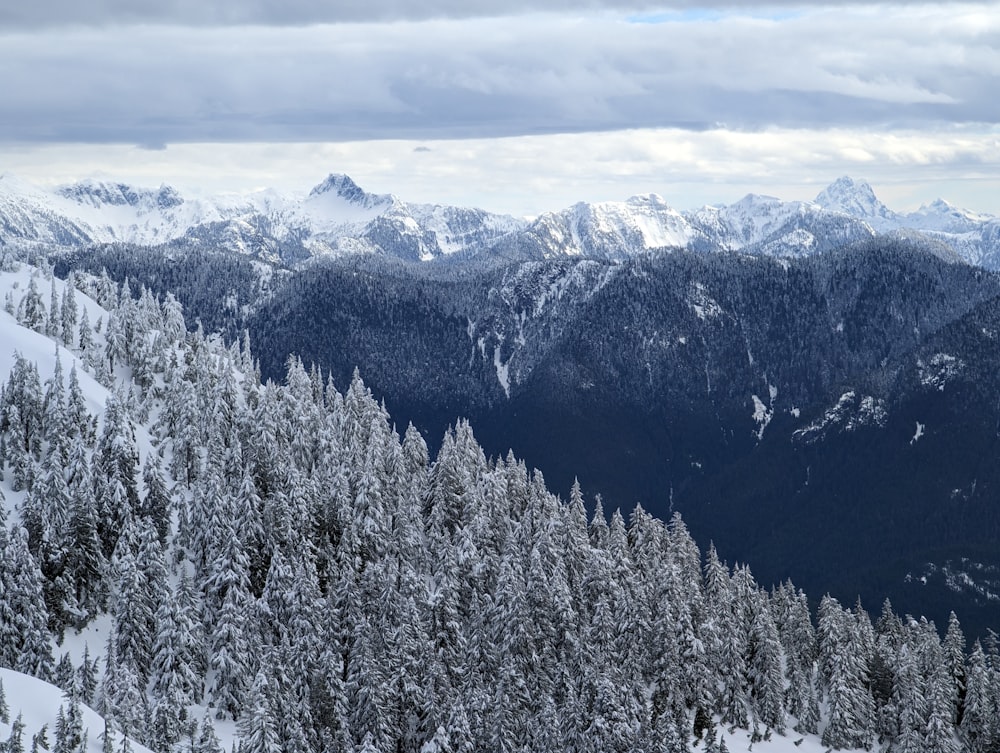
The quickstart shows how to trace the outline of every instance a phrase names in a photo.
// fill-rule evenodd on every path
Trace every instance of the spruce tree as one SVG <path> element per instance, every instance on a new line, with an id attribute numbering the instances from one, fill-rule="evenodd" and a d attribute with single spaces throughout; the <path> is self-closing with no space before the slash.
<path id="1" fill-rule="evenodd" d="M 10 711 L 7 702 L 2 679 L 0 677 L 0 722 L 6 724 L 10 724 Z"/>
<path id="2" fill-rule="evenodd" d="M 10 734 L 5 745 L 5 753 L 24 753 L 23 735 L 25 728 L 25 724 L 23 720 L 23 716 L 20 712 L 12 724 Z"/>

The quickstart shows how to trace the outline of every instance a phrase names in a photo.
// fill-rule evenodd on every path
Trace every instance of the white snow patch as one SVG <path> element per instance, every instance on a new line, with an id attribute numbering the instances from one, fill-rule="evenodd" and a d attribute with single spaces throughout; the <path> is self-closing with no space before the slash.
<path id="1" fill-rule="evenodd" d="M 932 356 L 926 364 L 921 358 L 917 362 L 918 374 L 922 385 L 943 391 L 947 382 L 955 378 L 964 370 L 965 364 L 962 360 L 945 353 L 937 353 Z"/>
<path id="2" fill-rule="evenodd" d="M 773 416 L 773 410 L 769 407 L 755 394 L 751 395 L 754 406 L 753 420 L 759 425 L 757 433 L 758 440 L 762 439 L 763 434 L 767 426 L 770 422 Z"/>
<path id="3" fill-rule="evenodd" d="M 704 285 L 700 282 L 696 282 L 691 284 L 689 295 L 689 303 L 699 319 L 704 320 L 717 317 L 722 314 L 722 309 L 716 301 L 710 297 Z"/>
<path id="4" fill-rule="evenodd" d="M 858 397 L 855 391 L 851 390 L 843 394 L 834 406 L 829 409 L 819 418 L 807 426 L 793 433 L 793 439 L 807 444 L 817 441 L 829 430 L 837 428 L 844 432 L 851 432 L 865 426 L 884 426 L 888 415 L 883 401 L 872 396 Z"/>
<path id="5" fill-rule="evenodd" d="M 498 380 L 504 390 L 506 396 L 510 398 L 509 363 L 502 363 L 500 356 L 500 345 L 494 347 L 494 355 L 493 360 Z"/>
<path id="6" fill-rule="evenodd" d="M 20 715 L 25 726 L 22 739 L 25 750 L 30 750 L 32 737 L 46 725 L 50 747 L 54 742 L 55 725 L 60 707 L 68 704 L 59 688 L 36 678 L 5 668 L 0 668 L 0 676 L 9 708 L 11 723 Z M 86 753 L 100 753 L 102 749 L 102 740 L 105 724 L 103 718 L 87 706 L 81 704 L 83 728 L 86 734 Z M 7 740 L 10 734 L 11 724 L 0 723 L 0 739 Z M 131 746 L 134 753 L 150 753 L 148 748 L 132 741 Z M 121 749 L 120 734 L 116 734 L 115 750 Z"/>
<path id="7" fill-rule="evenodd" d="M 916 424 L 915 434 L 913 436 L 910 441 L 910 445 L 915 444 L 924 434 L 925 425 L 917 421 Z"/>

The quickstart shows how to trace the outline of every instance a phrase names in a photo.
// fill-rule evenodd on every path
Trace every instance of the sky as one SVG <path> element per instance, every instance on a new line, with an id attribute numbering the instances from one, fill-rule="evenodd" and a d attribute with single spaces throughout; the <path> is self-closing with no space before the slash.
<path id="1" fill-rule="evenodd" d="M 0 171 L 50 185 L 87 177 L 108 177 L 151 186 L 168 183 L 191 192 L 243 191 L 266 187 L 306 192 L 331 172 L 346 172 L 368 191 L 395 193 L 403 199 L 478 206 L 528 216 L 581 201 L 617 200 L 655 191 L 680 209 L 733 201 L 750 191 L 790 199 L 809 199 L 842 174 L 868 180 L 888 206 L 905 211 L 940 196 L 978 212 L 1000 212 L 1000 3 L 728 2 L 708 6 L 679 0 L 339 0 L 34 0 L 0 4 Z"/>

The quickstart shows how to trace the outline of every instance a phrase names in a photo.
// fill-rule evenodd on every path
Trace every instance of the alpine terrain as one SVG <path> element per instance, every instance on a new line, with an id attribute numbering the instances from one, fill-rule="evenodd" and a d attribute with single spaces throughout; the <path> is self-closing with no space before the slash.
<path id="1" fill-rule="evenodd" d="M 751 195 L 732 205 L 677 211 L 654 195 L 573 207 L 527 220 L 367 193 L 346 176 L 334 174 L 308 193 L 188 198 L 169 186 L 150 190 L 94 180 L 48 190 L 0 177 L 0 738 L 8 749 L 293 752 L 572 750 L 584 751 L 793 750 L 990 751 L 999 745 L 1000 662 L 995 637 L 999 591 L 1000 329 L 999 220 L 937 202 L 908 215 L 893 212 L 862 182 L 841 178 L 808 203 Z"/>

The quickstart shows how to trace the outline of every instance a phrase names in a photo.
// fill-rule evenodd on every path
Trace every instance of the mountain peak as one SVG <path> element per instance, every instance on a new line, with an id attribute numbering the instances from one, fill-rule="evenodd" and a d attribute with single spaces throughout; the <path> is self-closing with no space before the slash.
<path id="1" fill-rule="evenodd" d="M 822 191 L 815 199 L 815 203 L 824 209 L 839 212 L 863 219 L 876 218 L 889 218 L 892 213 L 876 196 L 870 184 L 862 180 L 857 180 L 847 175 L 839 178 Z"/>
<path id="2" fill-rule="evenodd" d="M 368 194 L 351 179 L 348 175 L 340 173 L 330 173 L 326 179 L 311 190 L 309 196 L 316 196 L 331 193 L 352 202 L 363 203 Z"/>
<path id="3" fill-rule="evenodd" d="M 183 204 L 183 199 L 176 189 L 167 185 L 162 185 L 157 189 L 138 188 L 124 183 L 88 179 L 60 187 L 56 192 L 61 196 L 79 203 L 97 207 L 104 205 L 114 206 L 151 207 L 166 209 Z"/>

